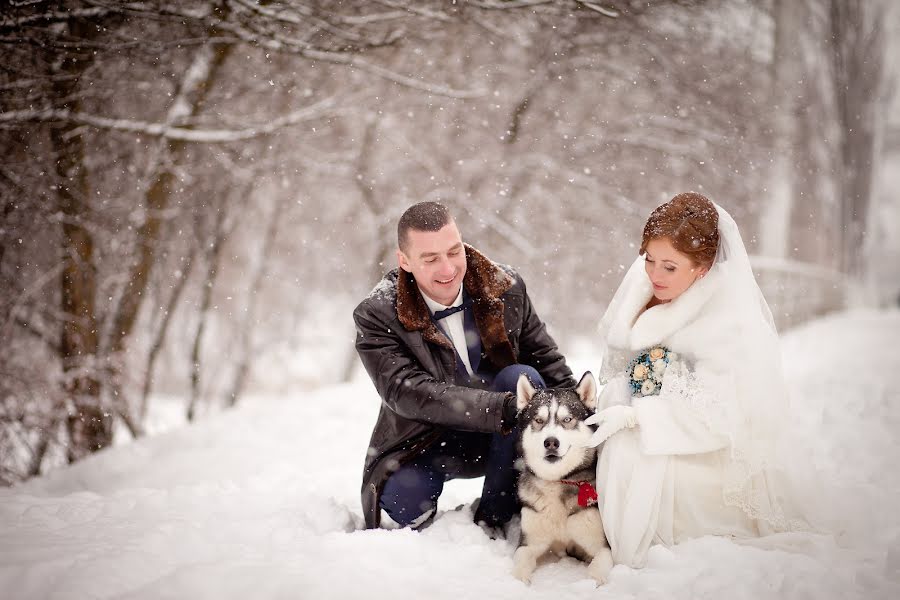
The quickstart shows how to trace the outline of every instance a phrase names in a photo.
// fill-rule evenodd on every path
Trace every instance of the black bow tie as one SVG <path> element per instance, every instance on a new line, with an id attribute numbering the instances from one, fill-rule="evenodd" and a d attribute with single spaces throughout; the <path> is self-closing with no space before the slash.
<path id="1" fill-rule="evenodd" d="M 451 315 L 466 309 L 470 307 L 472 303 L 470 299 L 466 298 L 463 303 L 457 306 L 444 309 L 436 311 L 433 315 L 433 319 L 437 321 L 441 320 Z"/>

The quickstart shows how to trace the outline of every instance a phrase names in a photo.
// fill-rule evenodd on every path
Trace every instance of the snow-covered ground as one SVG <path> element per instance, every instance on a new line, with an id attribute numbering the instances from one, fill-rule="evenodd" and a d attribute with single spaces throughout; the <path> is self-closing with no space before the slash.
<path id="1" fill-rule="evenodd" d="M 275 398 L 252 398 L 238 410 L 100 453 L 80 463 L 0 493 L 0 599 L 345 598 L 513 599 L 624 598 L 900 598 L 900 393 L 895 379 L 900 370 L 900 312 L 853 312 L 817 321 L 783 336 L 785 364 L 793 387 L 796 446 L 812 452 L 807 471 L 828 490 L 817 503 L 842 510 L 836 537 L 794 536 L 794 552 L 740 545 L 716 537 L 702 538 L 668 549 L 654 547 L 645 570 L 615 567 L 608 585 L 596 589 L 582 564 L 568 558 L 540 566 L 530 588 L 511 577 L 512 543 L 488 538 L 472 521 L 467 507 L 478 494 L 480 481 L 450 482 L 441 501 L 442 514 L 431 527 L 420 533 L 403 530 L 363 531 L 358 492 L 363 458 L 379 401 L 368 380 Z M 574 362 L 577 368 L 592 366 L 589 359 Z"/>

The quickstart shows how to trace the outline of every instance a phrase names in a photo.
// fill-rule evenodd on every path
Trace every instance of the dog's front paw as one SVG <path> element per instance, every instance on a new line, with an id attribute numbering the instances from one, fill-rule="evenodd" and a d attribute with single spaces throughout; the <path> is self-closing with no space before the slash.
<path id="1" fill-rule="evenodd" d="M 594 557 L 588 567 L 589 574 L 599 585 L 603 585 L 607 583 L 609 579 L 609 575 L 613 566 L 613 562 L 611 552 L 608 547 Z"/>
<path id="2" fill-rule="evenodd" d="M 591 573 L 592 578 L 594 579 L 598 587 L 605 585 L 608 581 L 608 573 L 604 575 L 599 573 Z"/>
<path id="3" fill-rule="evenodd" d="M 513 569 L 513 575 L 518 579 L 527 585 L 531 585 L 531 573 L 524 572 L 518 569 Z"/>
<path id="4" fill-rule="evenodd" d="M 536 562 L 526 548 L 520 547 L 516 552 L 513 559 L 513 567 L 512 574 L 518 579 L 527 585 L 531 584 L 531 577 L 536 567 Z"/>
<path id="5" fill-rule="evenodd" d="M 514 567 L 512 573 L 516 578 L 528 585 L 531 583 L 531 576 L 534 571 L 534 567 L 530 566 L 527 560 L 523 560 L 522 558 L 517 556 L 514 560 Z"/>

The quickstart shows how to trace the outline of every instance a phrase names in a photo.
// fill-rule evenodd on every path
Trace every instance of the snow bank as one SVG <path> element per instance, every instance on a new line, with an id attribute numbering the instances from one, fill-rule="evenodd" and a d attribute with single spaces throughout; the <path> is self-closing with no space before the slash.
<path id="1" fill-rule="evenodd" d="M 669 549 L 654 547 L 644 570 L 615 567 L 609 585 L 596 589 L 582 564 L 572 559 L 549 560 L 537 571 L 530 589 L 510 576 L 513 544 L 488 538 L 471 522 L 470 505 L 478 493 L 480 481 L 450 482 L 441 501 L 441 514 L 430 528 L 420 533 L 403 530 L 363 531 L 358 492 L 363 458 L 379 401 L 367 380 L 279 398 L 249 398 L 243 407 L 200 423 L 102 452 L 74 466 L 0 492 L 0 597 L 13 599 L 344 598 L 390 599 L 427 597 L 431 599 L 614 598 L 900 598 L 900 478 L 897 427 L 900 417 L 900 398 L 892 377 L 900 370 L 900 353 L 892 352 L 900 329 L 900 312 L 854 312 L 823 319 L 783 336 L 784 357 L 795 399 L 792 424 L 798 434 L 797 446 L 813 453 L 808 472 L 834 496 L 819 498 L 840 529 L 837 536 L 793 535 L 770 541 L 762 548 L 708 536 Z"/>

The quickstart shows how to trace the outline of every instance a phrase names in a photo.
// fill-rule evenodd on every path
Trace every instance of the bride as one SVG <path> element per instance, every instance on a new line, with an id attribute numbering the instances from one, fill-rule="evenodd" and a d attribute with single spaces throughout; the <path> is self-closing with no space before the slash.
<path id="1" fill-rule="evenodd" d="M 643 567 L 651 543 L 670 545 L 694 537 L 710 534 L 749 538 L 803 527 L 786 515 L 787 499 L 780 496 L 780 433 L 789 405 L 780 364 L 781 356 L 771 312 L 757 284 L 736 223 L 726 211 L 698 193 L 682 193 L 653 211 L 644 228 L 639 255 L 625 276 L 600 323 L 601 338 L 605 346 L 601 377 L 608 381 L 601 394 L 597 412 L 588 422 L 599 425 L 590 445 L 603 444 L 597 468 L 599 506 L 615 563 Z"/>

